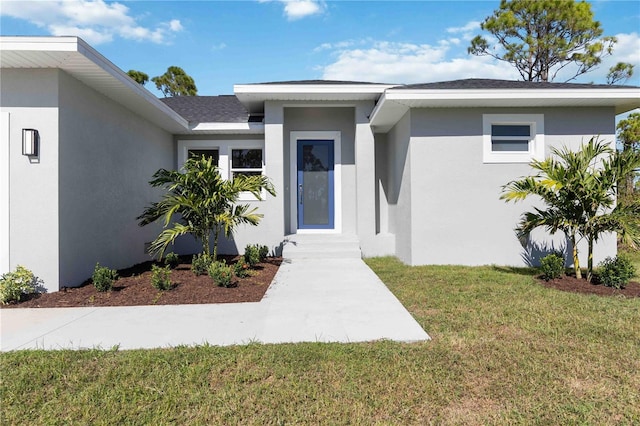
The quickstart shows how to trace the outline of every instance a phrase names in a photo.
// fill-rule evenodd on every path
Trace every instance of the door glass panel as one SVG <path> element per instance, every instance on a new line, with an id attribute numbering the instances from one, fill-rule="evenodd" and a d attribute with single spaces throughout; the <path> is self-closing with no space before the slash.
<path id="1" fill-rule="evenodd" d="M 309 144 L 302 144 L 302 157 L 301 172 L 303 176 L 302 183 L 303 181 L 302 195 L 304 207 L 303 214 L 303 223 L 306 225 L 328 225 L 330 220 L 329 203 L 329 172 L 332 161 L 330 149 L 329 145 Z"/>

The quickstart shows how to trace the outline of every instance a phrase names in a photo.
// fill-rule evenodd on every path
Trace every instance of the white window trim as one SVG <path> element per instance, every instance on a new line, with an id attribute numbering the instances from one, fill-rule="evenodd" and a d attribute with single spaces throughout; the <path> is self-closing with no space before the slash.
<path id="1" fill-rule="evenodd" d="M 341 159 L 341 131 L 291 131 L 290 136 L 290 223 L 291 232 L 302 234 L 327 233 L 342 233 L 342 227 Z M 297 141 L 306 139 L 329 140 L 334 140 L 334 229 L 298 229 L 297 219 L 298 215 L 297 206 Z"/>
<path id="2" fill-rule="evenodd" d="M 225 179 L 231 179 L 231 154 L 233 149 L 258 149 L 262 150 L 262 172 L 264 176 L 268 176 L 265 160 L 265 145 L 264 140 L 178 140 L 178 169 L 181 169 L 188 158 L 188 151 L 194 149 L 217 149 L 219 156 L 218 165 L 221 176 Z M 262 190 L 260 201 L 249 192 L 240 194 L 239 201 L 252 201 L 256 202 L 266 200 L 266 191 Z"/>
<path id="3" fill-rule="evenodd" d="M 528 163 L 533 160 L 543 160 L 545 151 L 544 136 L 544 114 L 483 114 L 483 163 Z M 531 137 L 528 151 L 515 151 L 511 152 L 505 151 L 492 151 L 492 125 L 531 125 Z"/>

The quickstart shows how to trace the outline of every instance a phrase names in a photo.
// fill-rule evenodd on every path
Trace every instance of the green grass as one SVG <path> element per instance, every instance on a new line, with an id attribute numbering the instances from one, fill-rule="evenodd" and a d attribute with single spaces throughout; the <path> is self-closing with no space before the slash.
<path id="1" fill-rule="evenodd" d="M 538 424 L 639 424 L 640 416 L 640 300 L 570 294 L 544 288 L 533 281 L 531 270 L 495 267 L 408 267 L 391 258 L 374 258 L 367 261 L 434 339 L 420 344 L 404 344 L 385 341 L 360 344 L 302 344 L 183 348 L 141 351 L 24 351 L 1 354 L 0 396 L 2 424 L 170 424 Z"/>

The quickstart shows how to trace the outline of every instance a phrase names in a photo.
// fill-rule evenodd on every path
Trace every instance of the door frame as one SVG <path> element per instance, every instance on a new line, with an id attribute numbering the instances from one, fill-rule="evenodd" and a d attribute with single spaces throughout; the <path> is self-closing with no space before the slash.
<path id="1" fill-rule="evenodd" d="M 290 131 L 290 183 L 289 187 L 290 203 L 290 233 L 342 233 L 342 213 L 341 168 L 341 131 Z M 334 144 L 334 229 L 298 229 L 297 192 L 297 150 L 298 140 L 333 140 Z"/>

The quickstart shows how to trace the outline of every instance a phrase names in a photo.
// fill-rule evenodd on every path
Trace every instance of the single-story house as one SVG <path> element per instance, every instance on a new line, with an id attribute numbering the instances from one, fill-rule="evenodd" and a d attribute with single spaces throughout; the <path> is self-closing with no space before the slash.
<path id="1" fill-rule="evenodd" d="M 49 291 L 80 284 L 90 276 L 96 263 L 119 269 L 149 259 L 146 249 L 162 228 L 158 226 L 139 227 L 136 217 L 163 193 L 147 184 L 159 168 L 178 169 L 191 154 L 208 153 L 217 159 L 222 175 L 230 180 L 235 173 L 263 173 L 272 180 L 278 196 L 246 201 L 258 206 L 264 218 L 258 227 L 240 228 L 233 240 L 222 242 L 221 252 L 241 252 L 247 243 L 266 244 L 277 252 L 288 235 L 302 233 L 344 234 L 357 237 L 364 256 L 395 255 L 407 264 L 526 265 L 550 249 L 567 248 L 562 236 L 535 235 L 524 243 L 513 232 L 522 212 L 531 208 L 535 200 L 514 204 L 499 200 L 502 184 L 531 172 L 528 162 L 549 155 L 550 148 L 564 145 L 575 148 L 595 135 L 614 144 L 616 115 L 640 106 L 640 87 L 472 79 L 409 85 L 333 81 L 296 81 L 235 85 L 233 95 L 158 98 L 78 37 L 1 37 L 0 42 L 1 80 L 0 199 L 0 274 L 23 264 L 41 278 Z M 600 240 L 595 251 L 596 261 L 617 252 L 614 234 Z M 195 243 L 186 237 L 174 250 L 185 254 L 196 251 Z"/>

